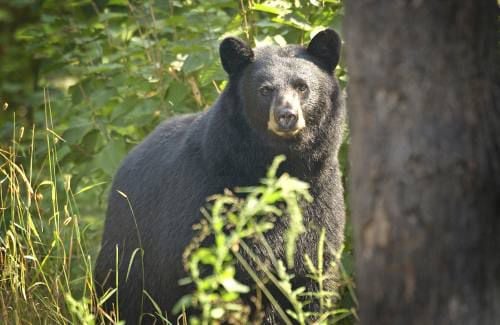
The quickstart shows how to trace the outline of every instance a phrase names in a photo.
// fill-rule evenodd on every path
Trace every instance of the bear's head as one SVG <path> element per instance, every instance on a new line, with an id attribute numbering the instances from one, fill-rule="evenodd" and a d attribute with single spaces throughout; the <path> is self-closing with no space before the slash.
<path id="1" fill-rule="evenodd" d="M 316 34 L 307 47 L 296 45 L 280 46 L 270 46 L 253 49 L 240 39 L 231 37 L 224 39 L 220 46 L 220 54 L 223 67 L 229 75 L 233 90 L 237 92 L 239 106 L 242 106 L 245 117 L 250 127 L 263 142 L 276 147 L 291 146 L 301 147 L 313 145 L 320 137 L 328 137 L 328 130 L 335 122 L 341 103 L 339 84 L 332 74 L 338 62 L 341 40 L 335 31 L 328 29 Z"/>

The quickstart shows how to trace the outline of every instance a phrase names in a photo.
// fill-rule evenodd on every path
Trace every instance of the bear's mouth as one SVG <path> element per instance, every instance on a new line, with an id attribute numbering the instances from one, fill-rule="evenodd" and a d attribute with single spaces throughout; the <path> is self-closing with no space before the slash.
<path id="1" fill-rule="evenodd" d="M 275 135 L 279 136 L 280 137 L 290 139 L 288 138 L 293 138 L 299 134 L 301 130 L 302 129 L 297 128 L 292 130 L 282 130 L 273 128 L 269 128 L 269 124 L 268 126 L 269 130 Z"/>

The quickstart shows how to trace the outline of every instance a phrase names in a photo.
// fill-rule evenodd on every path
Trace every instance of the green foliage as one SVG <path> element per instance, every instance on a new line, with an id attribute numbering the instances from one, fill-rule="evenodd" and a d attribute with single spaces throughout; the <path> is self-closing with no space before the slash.
<path id="1" fill-rule="evenodd" d="M 81 301 L 75 300 L 69 293 L 65 295 L 66 301 L 68 306 L 69 312 L 72 316 L 72 323 L 76 324 L 95 325 L 95 317 L 89 309 L 89 304 L 90 304 L 89 300 L 84 297 Z"/>
<path id="2" fill-rule="evenodd" d="M 277 156 L 260 186 L 238 189 L 239 194 L 245 194 L 244 199 L 228 191 L 223 195 L 214 195 L 210 213 L 205 210 L 205 219 L 199 225 L 199 233 L 184 254 L 186 268 L 190 275 L 183 283 L 195 283 L 196 290 L 179 301 L 176 308 L 179 313 L 182 307 L 194 307 L 201 310 L 201 316 L 188 317 L 190 324 L 208 324 L 223 322 L 242 324 L 258 322 L 259 318 L 250 314 L 250 306 L 244 304 L 241 299 L 243 295 L 249 292 L 249 288 L 236 280 L 236 261 L 249 274 L 263 294 L 274 304 L 285 324 L 291 324 L 291 318 L 302 324 L 309 323 L 311 315 L 320 321 L 317 323 L 333 323 L 352 314 L 349 309 L 339 309 L 333 302 L 339 295 L 335 292 L 329 292 L 323 289 L 323 282 L 328 275 L 323 270 L 325 231 L 322 232 L 318 252 L 318 266 L 314 265 L 311 259 L 305 255 L 311 278 L 318 282 L 320 290 L 316 293 L 306 292 L 304 287 L 293 288 L 291 282 L 294 275 L 289 272 L 293 264 L 293 256 L 298 235 L 305 231 L 299 204 L 304 201 L 313 201 L 308 191 L 309 185 L 285 173 L 278 178 L 276 174 L 279 164 L 284 160 L 284 156 Z M 289 218 L 289 227 L 285 242 L 286 248 L 286 262 L 275 257 L 272 249 L 263 235 L 273 228 L 276 218 Z M 290 300 L 293 310 L 285 310 L 277 302 L 267 287 L 271 284 L 275 286 Z M 319 314 L 312 315 L 304 311 L 305 302 L 304 297 L 320 300 L 321 310 Z M 248 246 L 249 242 L 262 246 L 270 258 L 271 264 L 259 259 Z M 213 245 L 201 245 L 208 237 L 213 238 Z M 263 283 L 262 278 L 269 278 L 270 284 Z M 260 315 L 261 310 L 257 310 L 256 314 Z M 337 261 L 341 260 L 339 253 Z"/>
<path id="3" fill-rule="evenodd" d="M 339 1 L 246 1 L 238 3 L 231 1 L 55 1 L 13 0 L 4 12 L 5 19 L 0 23 L 12 29 L 10 33 L 0 34 L 5 42 L 5 63 L 0 74 L 0 100 L 9 104 L 9 109 L 0 116 L 0 123 L 6 139 L 11 133 L 11 110 L 16 112 L 18 122 L 27 127 L 44 125 L 43 98 L 50 99 L 54 132 L 60 136 L 59 162 L 73 176 L 72 185 L 73 189 L 104 181 L 109 181 L 121 159 L 130 148 L 142 139 L 162 120 L 171 115 L 201 110 L 211 105 L 224 85 L 226 77 L 219 64 L 218 47 L 221 38 L 230 34 L 245 38 L 252 43 L 305 43 L 312 33 L 329 26 L 339 28 L 342 15 L 342 7 Z M 36 161 L 43 159 L 47 152 L 36 152 Z M 26 11 L 31 13 L 26 17 L 22 14 Z"/>
<path id="4" fill-rule="evenodd" d="M 0 315 L 5 323 L 98 323 L 107 317 L 100 312 L 91 281 L 92 262 L 99 248 L 106 194 L 112 176 L 125 154 L 162 120 L 176 114 L 199 111 L 210 107 L 227 82 L 219 62 L 218 46 L 223 36 L 236 35 L 255 45 L 265 44 L 306 43 L 315 32 L 330 26 L 339 31 L 343 13 L 341 1 L 331 0 L 204 1 L 114 0 L 10 0 L 0 8 L 0 213 L 0 259 L 2 280 L 0 284 Z M 295 226 L 288 235 L 287 258 L 276 271 L 278 281 L 287 281 L 286 266 L 291 265 L 294 239 L 304 230 L 299 217 L 300 211 L 293 201 L 287 201 Z M 228 279 L 233 275 L 229 269 L 218 282 L 226 290 L 238 293 L 245 289 Z M 343 259 L 349 270 L 351 249 L 348 241 Z M 342 64 L 336 72 L 343 84 L 348 80 Z M 88 311 L 96 311 L 98 316 L 94 320 Z M 295 194 L 280 192 L 284 197 Z"/>
<path id="5" fill-rule="evenodd" d="M 208 235 L 214 236 L 214 245 L 208 247 L 188 247 L 186 255 L 189 256 L 187 264 L 191 276 L 189 280 L 195 282 L 197 290 L 183 299 L 179 305 L 187 303 L 187 306 L 198 306 L 202 311 L 202 319 L 204 324 L 216 320 L 230 320 L 244 323 L 248 322 L 248 308 L 237 303 L 240 294 L 249 292 L 249 288 L 235 280 L 236 271 L 235 266 L 236 259 L 235 254 L 241 258 L 238 252 L 243 239 L 256 237 L 273 228 L 273 218 L 282 215 L 282 211 L 275 206 L 280 202 L 286 202 L 287 211 L 295 227 L 291 227 L 288 234 L 287 247 L 287 261 L 292 261 L 296 236 L 303 231 L 302 216 L 300 209 L 296 209 L 300 198 L 311 200 L 308 190 L 308 185 L 285 174 L 278 179 L 276 177 L 277 166 L 285 159 L 281 156 L 276 158 L 268 173 L 267 177 L 259 187 L 242 189 L 239 192 L 248 194 L 245 200 L 240 199 L 229 192 L 224 195 L 215 195 L 210 214 L 205 213 L 207 222 L 202 223 L 200 235 L 193 242 L 194 246 Z M 204 276 L 203 269 L 209 266 L 213 273 Z"/>
<path id="6" fill-rule="evenodd" d="M 13 135 L 13 145 L 7 150 L 0 149 L 0 200 L 2 208 L 0 212 L 0 278 L 0 306 L 2 323 L 8 324 L 13 323 L 20 324 L 45 323 L 66 324 L 71 322 L 87 324 L 92 324 L 94 320 L 89 311 L 95 307 L 93 303 L 92 264 L 87 243 L 88 238 L 86 229 L 82 228 L 85 224 L 80 217 L 74 194 L 71 190 L 69 176 L 63 175 L 57 165 L 56 135 L 48 129 L 40 132 L 39 136 L 45 136 L 48 155 L 47 162 L 41 169 L 35 171 L 32 153 L 38 149 L 33 146 L 28 152 L 21 151 L 16 145 L 15 140 L 22 138 L 23 131 L 16 129 Z M 47 175 L 42 182 L 35 182 L 37 173 Z M 26 168 L 17 161 L 29 161 Z M 80 301 L 73 299 L 74 296 L 83 297 Z"/>

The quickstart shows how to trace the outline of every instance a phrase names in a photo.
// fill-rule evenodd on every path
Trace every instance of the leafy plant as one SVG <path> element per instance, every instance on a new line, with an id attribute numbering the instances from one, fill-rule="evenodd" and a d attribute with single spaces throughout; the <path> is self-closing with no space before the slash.
<path id="1" fill-rule="evenodd" d="M 310 292 L 305 292 L 305 287 L 293 288 L 291 282 L 293 275 L 286 266 L 292 267 L 297 237 L 305 230 L 299 205 L 301 201 L 312 201 L 307 184 L 285 173 L 278 177 L 276 173 L 279 165 L 285 158 L 279 155 L 274 161 L 261 185 L 238 190 L 238 196 L 228 191 L 223 195 L 214 195 L 210 213 L 205 211 L 205 218 L 199 225 L 199 233 L 184 254 L 185 265 L 189 272 L 189 277 L 184 280 L 185 284 L 194 283 L 196 289 L 179 301 L 176 308 L 180 311 L 181 306 L 194 307 L 201 310 L 201 315 L 188 318 L 191 324 L 210 324 L 214 322 L 226 322 L 242 324 L 257 320 L 250 315 L 251 309 L 241 297 L 251 290 L 247 285 L 240 283 L 237 278 L 237 264 L 250 276 L 257 287 L 275 307 L 286 324 L 291 324 L 291 317 L 302 324 L 306 323 L 311 315 L 325 321 L 331 319 L 332 314 L 338 320 L 351 314 L 347 309 L 335 309 L 332 298 L 338 298 L 337 292 L 328 292 L 321 287 L 325 277 L 323 270 L 323 260 L 325 235 L 322 231 L 318 253 L 318 266 L 314 265 L 310 258 L 306 256 L 311 275 L 319 284 L 320 291 L 317 298 Z M 263 235 L 274 227 L 275 218 L 289 218 L 290 226 L 286 235 L 286 261 L 275 258 L 272 249 L 266 241 Z M 262 276 L 270 279 L 271 284 L 277 287 L 290 301 L 294 310 L 285 310 L 279 305 L 267 286 L 262 280 Z M 306 313 L 304 306 L 304 296 L 321 301 L 321 315 L 313 315 Z M 271 265 L 259 259 L 249 246 L 248 242 L 256 241 L 265 248 L 272 261 Z M 212 239 L 210 245 L 202 245 L 208 238 Z M 240 194 L 245 194 L 243 199 Z"/>

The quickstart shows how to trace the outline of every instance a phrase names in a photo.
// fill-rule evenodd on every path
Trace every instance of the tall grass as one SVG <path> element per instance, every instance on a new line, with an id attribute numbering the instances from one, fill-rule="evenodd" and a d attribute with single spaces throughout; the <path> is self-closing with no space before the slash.
<path id="1" fill-rule="evenodd" d="M 58 164 L 57 143 L 64 140 L 53 131 L 49 95 L 45 91 L 45 128 L 39 131 L 34 127 L 28 131 L 23 128 L 14 128 L 11 141 L 7 146 L 0 148 L 0 280 L 0 304 L 2 324 L 34 324 L 41 323 L 60 324 L 77 323 L 94 324 L 94 318 L 90 310 L 95 309 L 93 297 L 94 293 L 92 281 L 92 262 L 85 243 L 82 228 L 82 222 L 71 187 L 71 176 L 63 173 Z M 34 161 L 35 138 L 40 136 L 44 137 L 46 156 L 44 161 Z M 28 140 L 28 145 L 24 144 Z"/>

